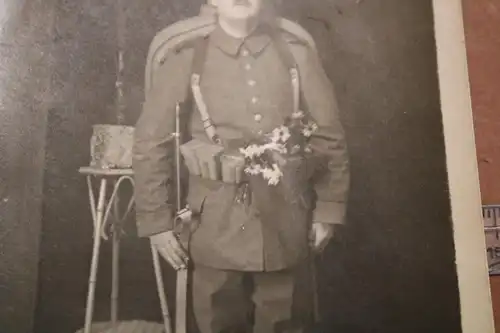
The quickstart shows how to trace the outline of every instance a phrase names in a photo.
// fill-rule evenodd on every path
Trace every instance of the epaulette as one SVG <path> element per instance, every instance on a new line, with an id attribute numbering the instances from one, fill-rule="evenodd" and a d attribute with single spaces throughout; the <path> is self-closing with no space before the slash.
<path id="1" fill-rule="evenodd" d="M 307 47 L 309 46 L 309 42 L 304 38 L 301 37 L 286 30 L 280 29 L 280 31 L 282 34 L 284 39 L 288 44 L 295 45 L 299 45 Z"/>
<path id="2" fill-rule="evenodd" d="M 200 40 L 208 38 L 208 36 L 202 36 L 189 40 L 187 40 L 181 43 L 175 47 L 172 51 L 177 54 L 184 50 L 189 49 L 193 49 L 195 46 Z"/>
<path id="3" fill-rule="evenodd" d="M 145 72 L 145 91 L 147 92 L 151 87 L 153 74 L 165 61 L 168 56 L 181 53 L 183 51 L 194 47 L 196 41 L 210 34 L 216 26 L 216 16 L 212 7 L 207 7 L 200 15 L 179 21 L 168 26 L 157 33 L 150 44 L 146 61 Z M 276 23 L 286 38 L 286 42 L 292 45 L 303 45 L 313 50 L 317 50 L 312 36 L 308 32 L 297 23 L 278 16 Z"/>
<path id="4" fill-rule="evenodd" d="M 169 56 L 170 55 L 174 54 L 176 55 L 180 53 L 185 50 L 194 49 L 199 40 L 203 39 L 208 37 L 204 36 L 206 37 L 199 37 L 189 40 L 182 42 L 177 45 L 168 53 L 167 53 L 158 61 L 160 65 L 163 65 Z"/>

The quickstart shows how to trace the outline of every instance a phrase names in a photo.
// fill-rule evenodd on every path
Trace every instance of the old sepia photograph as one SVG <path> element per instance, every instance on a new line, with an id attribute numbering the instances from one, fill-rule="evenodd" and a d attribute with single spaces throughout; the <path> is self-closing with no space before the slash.
<path id="1" fill-rule="evenodd" d="M 493 333 L 488 284 L 488 257 L 498 246 L 487 251 L 482 221 L 470 109 L 460 1 L 358 0 L 45 0 L 15 0 L 1 4 L 0 179 L 0 332 L 10 333 L 401 333 L 424 332 Z"/>

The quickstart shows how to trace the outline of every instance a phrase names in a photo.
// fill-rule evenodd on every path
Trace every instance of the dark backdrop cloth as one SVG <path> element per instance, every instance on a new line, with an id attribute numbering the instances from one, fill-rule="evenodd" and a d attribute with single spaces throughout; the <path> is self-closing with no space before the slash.
<path id="1" fill-rule="evenodd" d="M 32 332 L 35 307 L 41 219 L 42 185 L 47 114 L 52 104 L 52 97 L 50 92 L 52 65 L 52 32 L 54 21 L 54 1 L 36 1 L 11 0 L 2 2 L 0 13 L 0 254 L 0 332 L 28 333 Z"/>
<path id="2" fill-rule="evenodd" d="M 326 319 L 318 329 L 327 332 L 460 332 L 460 316 L 448 195 L 435 57 L 431 1 L 389 0 L 354 1 L 350 0 L 283 1 L 283 15 L 296 19 L 311 32 L 316 39 L 325 67 L 336 89 L 348 140 L 352 169 L 352 191 L 349 204 L 347 225 L 320 260 L 321 311 Z M 28 233 L 21 229 L 7 239 L 7 253 L 12 259 L 6 267 L 19 267 L 18 259 L 25 255 L 32 268 L 24 280 L 15 272 L 3 279 L 15 285 L 6 305 L 17 308 L 15 321 L 9 307 L 2 307 L 0 326 L 10 328 L 9 332 L 29 332 L 27 319 L 34 319 L 34 333 L 68 333 L 82 327 L 91 254 L 92 226 L 85 179 L 77 173 L 78 167 L 89 163 L 89 142 L 92 124 L 114 122 L 117 41 L 115 0 L 55 1 L 45 2 L 26 0 L 26 10 L 39 20 L 38 28 L 26 29 L 26 19 L 19 16 L 31 49 L 36 48 L 30 41 L 45 41 L 44 55 L 51 61 L 35 66 L 45 58 L 17 58 L 11 71 L 32 69 L 10 101 L 22 99 L 27 103 L 14 102 L 12 110 L 22 110 L 26 115 L 18 119 L 25 131 L 38 124 L 43 129 L 30 133 L 28 142 L 35 142 L 34 147 L 46 147 L 44 182 L 32 172 L 41 168 L 27 167 L 34 157 L 2 162 L 2 172 L 7 178 L 19 171 L 34 177 L 29 188 L 43 190 L 41 245 L 38 252 L 36 222 L 41 213 L 20 204 L 9 211 L 0 227 L 0 232 L 27 218 L 15 214 L 28 210 L 36 215 Z M 133 126 L 139 114 L 143 97 L 143 73 L 148 45 L 155 32 L 176 20 L 197 14 L 201 0 L 123 0 L 126 16 L 125 77 L 126 123 Z M 121 274 L 120 319 L 161 320 L 148 243 L 134 236 L 134 222 L 130 219 L 123 245 Z M 110 242 L 103 243 L 96 297 L 95 319 L 109 319 L 110 263 Z M 26 150 L 15 141 L 18 137 L 10 127 L 5 137 L 13 153 Z M 36 261 L 40 258 L 36 312 L 27 305 L 33 305 Z M 173 295 L 174 275 L 166 268 L 169 295 Z M 16 193 L 18 183 L 11 179 L 9 193 Z M 11 52 L 10 45 L 1 45 L 2 52 Z M 34 149 L 31 154 L 38 157 L 44 150 Z M 15 51 L 27 47 L 14 42 Z M 46 110 L 41 119 L 35 110 Z M 22 248 L 8 244 L 17 240 Z"/>

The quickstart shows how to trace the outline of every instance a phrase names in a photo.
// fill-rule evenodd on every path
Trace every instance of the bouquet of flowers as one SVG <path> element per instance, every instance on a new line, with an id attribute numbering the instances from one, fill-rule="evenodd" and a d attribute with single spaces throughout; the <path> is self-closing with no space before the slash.
<path id="1" fill-rule="evenodd" d="M 255 176 L 260 175 L 266 180 L 268 185 L 274 186 L 278 184 L 283 177 L 283 168 L 294 156 L 300 158 L 305 154 L 312 152 L 309 144 L 309 140 L 311 136 L 318 128 L 317 124 L 307 115 L 302 111 L 298 111 L 287 117 L 282 125 L 265 134 L 258 139 L 240 148 L 240 153 L 245 157 L 245 165 L 244 172 L 249 175 Z"/>

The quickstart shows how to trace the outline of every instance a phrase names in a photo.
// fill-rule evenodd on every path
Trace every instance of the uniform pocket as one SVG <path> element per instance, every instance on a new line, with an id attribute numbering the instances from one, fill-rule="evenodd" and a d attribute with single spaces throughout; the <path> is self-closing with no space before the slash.
<path id="1" fill-rule="evenodd" d="M 197 223 L 197 228 L 192 234 L 192 241 L 198 246 L 210 248 L 216 245 L 216 240 L 223 236 L 229 229 L 231 225 L 231 220 L 234 203 L 234 190 L 231 185 L 220 182 L 217 187 L 207 187 L 201 184 L 193 185 L 194 193 L 191 193 L 188 201 L 193 205 L 192 209 Z M 199 183 L 204 183 L 204 180 Z"/>
<path id="2" fill-rule="evenodd" d="M 226 184 L 220 181 L 215 181 L 195 176 L 191 176 L 189 182 L 189 190 L 186 199 L 187 203 L 195 214 L 203 215 L 203 213 L 206 209 L 207 206 L 213 207 L 214 206 L 221 207 L 225 206 L 230 198 L 234 196 L 234 186 L 231 184 Z"/>
<path id="3" fill-rule="evenodd" d="M 205 199 L 203 203 L 203 211 L 201 215 L 203 220 L 218 220 L 227 218 L 228 212 L 234 204 L 235 192 L 235 185 L 220 182 L 220 186 L 206 193 Z"/>
<path id="4" fill-rule="evenodd" d="M 197 176 L 190 176 L 189 183 L 188 192 L 186 197 L 186 201 L 193 213 L 197 215 L 201 214 L 203 210 L 204 203 L 207 197 L 211 191 L 211 189 L 205 185 L 203 179 Z"/>

